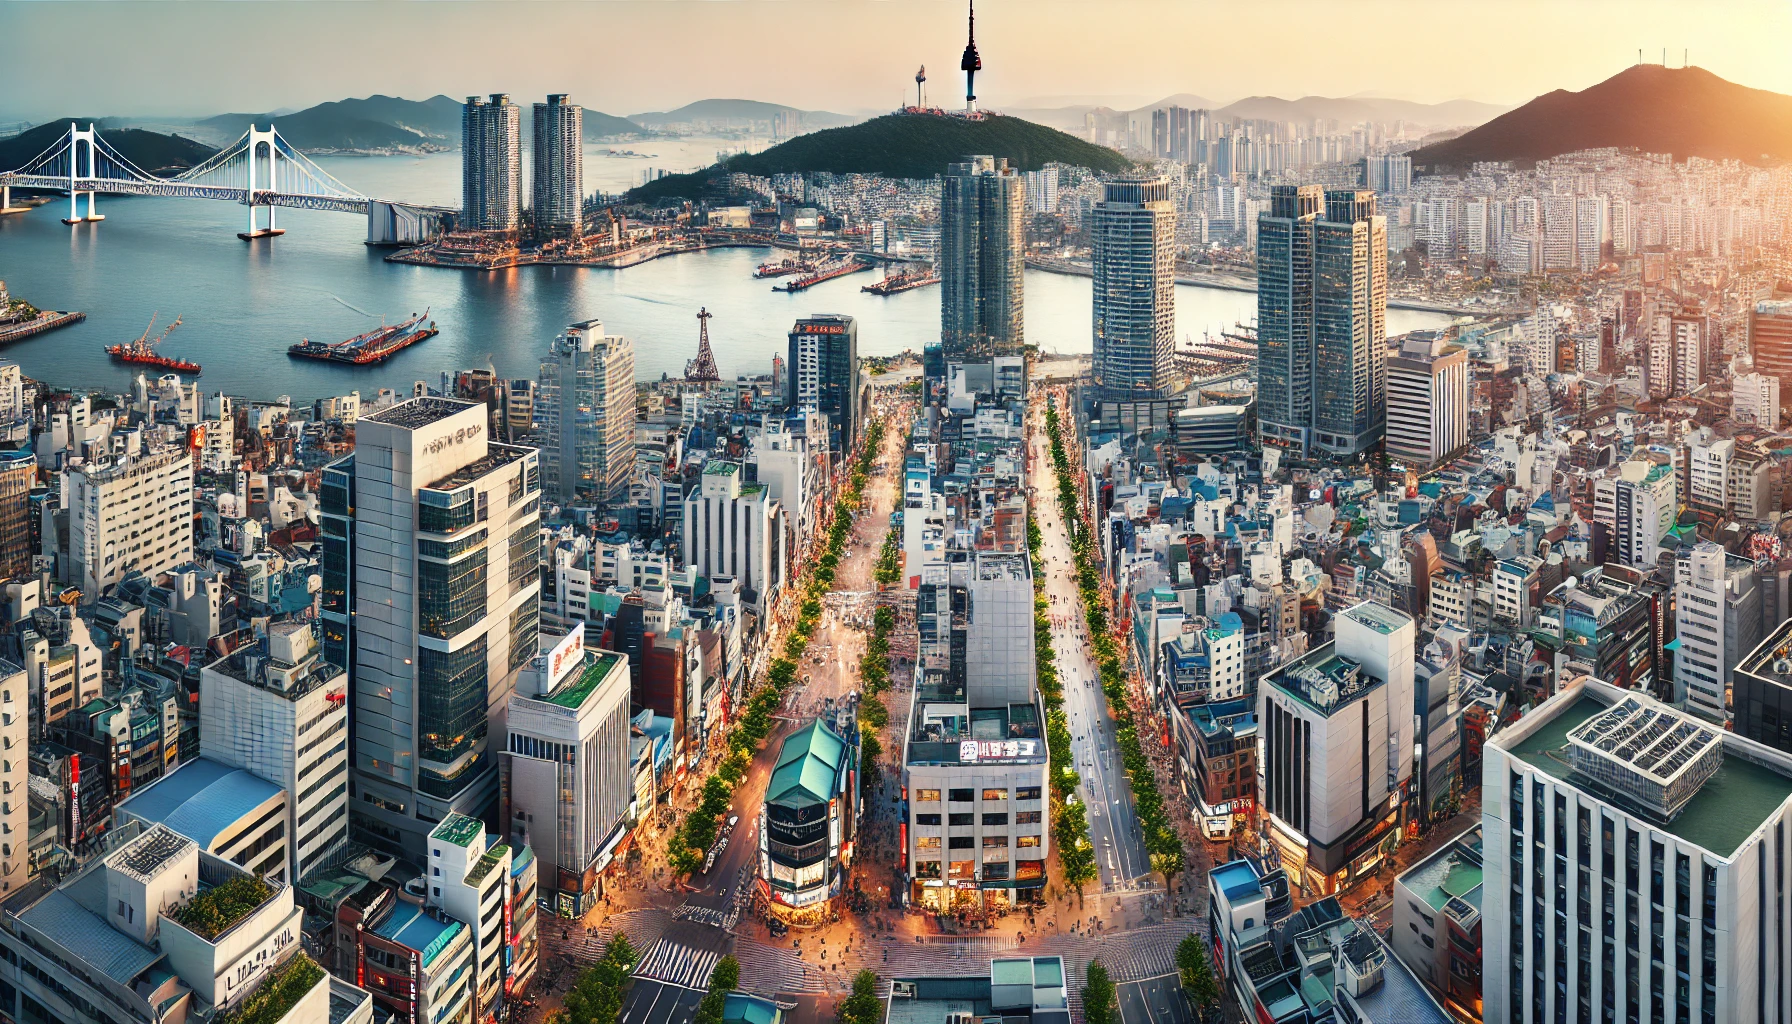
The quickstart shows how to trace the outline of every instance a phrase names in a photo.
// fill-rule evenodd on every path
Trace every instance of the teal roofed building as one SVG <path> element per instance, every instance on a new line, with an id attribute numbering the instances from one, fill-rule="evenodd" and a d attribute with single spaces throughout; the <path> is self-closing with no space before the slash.
<path id="1" fill-rule="evenodd" d="M 788 917 L 819 915 L 827 900 L 839 894 L 851 859 L 860 807 L 859 780 L 860 741 L 856 721 L 856 707 L 848 703 L 827 720 L 821 717 L 784 739 L 765 796 L 760 830 L 765 839 L 760 858 L 760 874 L 764 890 L 776 912 Z"/>

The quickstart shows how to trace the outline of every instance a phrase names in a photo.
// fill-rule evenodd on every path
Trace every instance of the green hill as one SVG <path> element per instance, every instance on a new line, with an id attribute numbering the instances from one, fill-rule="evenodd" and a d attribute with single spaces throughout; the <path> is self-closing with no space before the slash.
<path id="1" fill-rule="evenodd" d="M 585 140 L 592 141 L 612 136 L 629 135 L 652 135 L 650 130 L 628 119 L 587 108 L 583 113 L 583 136 Z"/>
<path id="2" fill-rule="evenodd" d="M 629 115 L 628 119 L 638 124 L 656 128 L 669 124 L 697 121 L 769 121 L 781 113 L 798 114 L 805 125 L 816 128 L 840 127 L 857 122 L 859 118 L 827 111 L 807 111 L 779 104 L 753 100 L 711 98 L 690 103 L 671 111 L 643 112 Z"/>
<path id="3" fill-rule="evenodd" d="M 765 176 L 779 173 L 816 172 L 877 174 L 894 178 L 927 179 L 943 173 L 947 165 L 973 153 L 1006 157 L 1019 170 L 1035 170 L 1054 162 L 1109 172 L 1129 170 L 1132 163 L 1116 151 L 1088 143 L 1058 130 L 1013 117 L 992 116 L 980 121 L 928 115 L 890 114 L 856 125 L 806 134 L 759 153 L 736 156 L 703 171 L 660 179 L 627 193 L 631 200 L 647 202 L 675 198 L 698 198 L 712 179 L 731 172 Z"/>
<path id="4" fill-rule="evenodd" d="M 289 114 L 226 114 L 206 119 L 198 126 L 235 138 L 252 123 L 260 125 L 274 123 L 282 136 L 298 149 L 306 151 L 347 150 L 441 150 L 459 141 L 461 104 L 441 95 L 422 102 L 377 95 L 366 98 L 327 102 Z"/>
<path id="5" fill-rule="evenodd" d="M 56 119 L 0 142 L 0 170 L 18 169 L 50 147 L 66 132 L 71 120 L 84 127 L 91 122 L 98 125 L 101 136 L 120 154 L 146 172 L 158 176 L 177 174 L 203 161 L 215 152 L 213 148 L 177 135 L 168 135 L 140 129 L 108 127 L 104 119 L 76 117 Z"/>

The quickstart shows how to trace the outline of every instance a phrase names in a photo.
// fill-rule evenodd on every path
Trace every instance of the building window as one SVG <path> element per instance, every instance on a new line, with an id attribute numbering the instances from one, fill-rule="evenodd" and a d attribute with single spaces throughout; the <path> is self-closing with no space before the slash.
<path id="1" fill-rule="evenodd" d="M 986 826 L 1006 826 L 1008 823 L 1008 814 L 1005 812 L 997 812 L 995 813 L 984 813 L 982 816 L 982 824 Z"/>
<path id="2" fill-rule="evenodd" d="M 918 789 L 916 792 L 916 802 L 938 802 L 940 799 L 940 789 Z"/>
<path id="3" fill-rule="evenodd" d="M 975 819 L 975 814 L 970 812 L 953 813 L 948 816 L 948 823 L 953 826 L 973 826 Z"/>
<path id="4" fill-rule="evenodd" d="M 1008 797 L 1007 789 L 987 788 L 982 791 L 982 799 L 985 801 L 1006 801 Z"/>
<path id="5" fill-rule="evenodd" d="M 948 845 L 949 849 L 970 849 L 975 847 L 975 837 L 965 836 L 963 837 L 950 837 Z"/>
<path id="6" fill-rule="evenodd" d="M 921 825 L 938 826 L 941 822 L 941 815 L 935 813 L 931 814 L 915 814 L 915 825 Z"/>
<path id="7" fill-rule="evenodd" d="M 949 791 L 949 800 L 952 802 L 973 802 L 975 790 L 968 788 L 956 788 Z"/>

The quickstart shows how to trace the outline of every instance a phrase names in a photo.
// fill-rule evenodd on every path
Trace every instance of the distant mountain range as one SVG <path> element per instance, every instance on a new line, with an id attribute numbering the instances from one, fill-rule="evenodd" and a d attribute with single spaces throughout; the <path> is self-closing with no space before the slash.
<path id="1" fill-rule="evenodd" d="M 1209 110 L 1220 119 L 1238 118 L 1300 121 L 1326 117 L 1346 123 L 1407 121 L 1430 126 L 1478 125 L 1508 109 L 1504 106 L 1459 99 L 1436 104 L 1372 97 L 1333 98 L 1310 96 L 1292 100 L 1266 96 L 1250 97 L 1222 106 L 1196 94 L 1175 94 L 1132 110 L 1115 110 L 1107 107 L 1077 106 L 1009 111 L 1013 114 L 1063 128 L 1080 128 L 1091 111 L 1106 123 L 1123 122 L 1135 117 L 1148 122 L 1151 111 L 1172 106 Z"/>
<path id="2" fill-rule="evenodd" d="M 661 127 L 669 124 L 699 121 L 769 121 L 782 112 L 801 114 L 803 125 L 812 128 L 827 128 L 845 126 L 859 122 L 861 118 L 825 111 L 807 111 L 783 105 L 760 101 L 739 99 L 705 99 L 688 104 L 671 111 L 630 114 L 628 120 L 648 128 Z"/>
<path id="3" fill-rule="evenodd" d="M 198 131 L 212 134 L 220 145 L 236 138 L 250 124 L 275 123 L 282 136 L 299 149 L 312 152 L 335 151 L 370 152 L 429 152 L 458 148 L 461 139 L 463 102 L 441 94 L 420 102 L 378 95 L 372 97 L 329 102 L 292 113 L 227 114 L 205 119 L 195 126 Z M 584 110 L 583 135 L 587 141 L 620 135 L 649 134 L 645 128 L 628 120 L 591 109 Z M 532 103 L 522 103 L 524 149 L 529 146 Z"/>
<path id="4" fill-rule="evenodd" d="M 1464 169 L 1479 161 L 1531 162 L 1589 148 L 1616 147 L 1647 152 L 1761 163 L 1792 158 L 1792 96 L 1740 86 L 1695 66 L 1677 69 L 1650 64 L 1634 66 L 1581 92 L 1558 90 L 1545 94 L 1462 135 L 1410 153 L 1416 170 L 1441 171 Z"/>
<path id="5" fill-rule="evenodd" d="M 378 95 L 372 97 L 328 102 L 292 113 L 224 114 L 202 120 L 195 127 L 234 139 L 251 124 L 275 124 L 281 136 L 301 151 L 412 152 L 441 151 L 459 144 L 462 103 L 440 94 L 422 102 Z"/>
<path id="6" fill-rule="evenodd" d="M 943 173 L 947 165 L 969 154 L 989 154 L 1008 158 L 1011 165 L 1023 170 L 1035 170 L 1052 161 L 1115 173 L 1132 167 L 1131 162 L 1113 150 L 1097 146 L 1052 128 L 1010 116 L 992 116 L 978 122 L 952 117 L 892 114 L 851 126 L 808 133 L 756 154 L 739 155 L 703 171 L 659 179 L 628 193 L 637 201 L 698 197 L 708 189 L 710 180 L 731 172 L 761 175 L 796 172 L 821 172 L 879 174 L 887 177 L 925 179 Z"/>
<path id="7" fill-rule="evenodd" d="M 143 171 L 156 176 L 167 176 L 180 173 L 203 161 L 215 152 L 215 148 L 188 138 L 110 124 L 103 118 L 65 117 L 47 122 L 16 136 L 0 141 L 0 170 L 17 170 L 50 147 L 66 132 L 71 120 L 84 128 L 91 122 L 97 126 L 106 142 Z"/>

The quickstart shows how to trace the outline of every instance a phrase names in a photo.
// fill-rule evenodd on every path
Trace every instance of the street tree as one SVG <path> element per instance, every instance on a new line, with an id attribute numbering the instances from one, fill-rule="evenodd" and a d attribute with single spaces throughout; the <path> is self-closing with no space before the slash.
<path id="1" fill-rule="evenodd" d="M 1116 990 L 1108 972 L 1099 960 L 1090 960 L 1086 970 L 1086 983 L 1081 992 L 1085 1024 L 1113 1024 L 1116 1006 Z"/>
<path id="2" fill-rule="evenodd" d="M 1178 946 L 1176 956 L 1183 992 L 1197 1009 L 1204 1010 L 1220 1001 L 1219 988 L 1206 954 L 1205 944 L 1199 935 L 1191 934 L 1184 938 Z"/>

